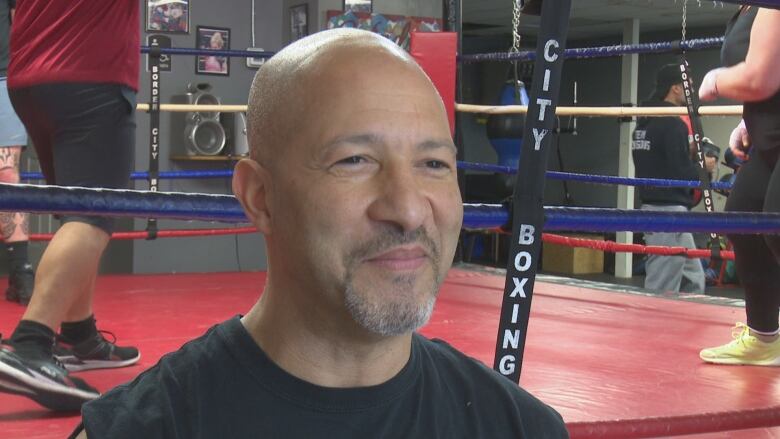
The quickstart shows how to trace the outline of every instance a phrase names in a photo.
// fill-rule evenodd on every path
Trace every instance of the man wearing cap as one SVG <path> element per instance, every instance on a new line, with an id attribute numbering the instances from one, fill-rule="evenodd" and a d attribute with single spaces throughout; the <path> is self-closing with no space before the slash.
<path id="1" fill-rule="evenodd" d="M 646 178 L 699 180 L 697 164 L 692 160 L 692 150 L 689 134 L 689 125 L 679 116 L 667 117 L 640 117 L 633 135 L 632 152 L 637 177 Z M 705 288 L 705 275 L 700 261 L 679 256 L 665 256 L 649 255 L 646 262 L 645 288 L 655 292 L 690 292 L 703 293 Z M 639 195 L 642 210 L 677 212 L 687 212 L 693 205 L 692 190 L 688 188 L 639 187 Z M 668 63 L 657 72 L 655 92 L 643 106 L 661 107 L 685 105 L 685 98 L 679 66 Z M 646 245 L 696 248 L 692 233 L 645 233 Z M 705 161 L 706 170 L 711 173 L 716 166 L 717 158 L 707 154 Z"/>

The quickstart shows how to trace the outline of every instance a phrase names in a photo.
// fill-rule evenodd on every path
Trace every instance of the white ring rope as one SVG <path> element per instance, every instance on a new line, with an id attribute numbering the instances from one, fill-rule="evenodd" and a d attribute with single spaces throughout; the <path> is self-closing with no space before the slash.
<path id="1" fill-rule="evenodd" d="M 557 116 L 612 117 L 630 117 L 687 115 L 686 107 L 589 107 L 578 106 L 574 107 L 557 107 Z M 170 112 L 247 112 L 247 105 L 198 105 L 176 104 L 160 104 L 160 110 Z M 499 114 L 526 114 L 527 106 L 510 105 L 502 106 L 489 106 L 466 104 L 455 104 L 455 111 L 470 113 Z M 738 105 L 719 106 L 712 105 L 710 106 L 701 106 L 698 113 L 702 116 L 742 116 L 742 106 Z M 140 103 L 136 106 L 138 111 L 149 111 L 149 104 Z"/>
<path id="2" fill-rule="evenodd" d="M 579 106 L 575 107 L 557 107 L 556 116 L 589 116 L 622 117 L 663 116 L 688 115 L 686 107 L 588 107 Z M 527 106 L 510 105 L 506 106 L 489 106 L 465 104 L 455 104 L 456 111 L 468 113 L 501 114 L 526 114 Z M 702 116 L 742 116 L 742 106 L 737 105 L 725 106 L 716 106 L 701 106 L 698 113 Z"/>

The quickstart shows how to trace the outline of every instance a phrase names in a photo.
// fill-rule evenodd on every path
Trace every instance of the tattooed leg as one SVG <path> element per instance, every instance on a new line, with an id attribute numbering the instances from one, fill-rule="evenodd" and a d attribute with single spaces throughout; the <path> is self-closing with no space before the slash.
<path id="1" fill-rule="evenodd" d="M 14 242 L 27 241 L 29 236 L 29 223 L 27 213 L 22 213 L 0 212 L 0 232 L 5 242 Z M 5 183 L 19 183 L 19 161 L 21 153 L 21 146 L 14 146 L 12 147 L 0 147 L 0 182 Z"/>

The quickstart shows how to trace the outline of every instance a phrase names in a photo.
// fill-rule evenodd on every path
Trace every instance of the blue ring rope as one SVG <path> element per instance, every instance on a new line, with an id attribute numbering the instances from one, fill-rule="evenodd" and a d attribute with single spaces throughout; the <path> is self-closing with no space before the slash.
<path id="1" fill-rule="evenodd" d="M 614 184 L 630 186 L 647 187 L 682 188 L 699 188 L 703 185 L 697 180 L 670 180 L 654 178 L 635 178 L 584 174 L 553 171 L 547 171 L 546 177 L 553 180 L 576 181 L 600 184 Z M 720 190 L 730 190 L 734 184 L 727 182 L 710 182 L 710 188 Z"/>
<path id="2" fill-rule="evenodd" d="M 552 171 L 546 171 L 546 177 L 552 180 L 567 181 L 576 181 L 600 184 L 616 184 L 630 186 L 643 186 L 672 188 L 676 187 L 691 188 L 697 188 L 701 186 L 701 182 L 697 180 L 670 180 L 651 178 L 635 178 L 597 175 Z M 504 174 L 517 174 L 516 168 L 500 165 L 466 162 L 458 162 L 458 169 L 499 173 Z M 726 182 L 712 182 L 710 186 L 714 189 L 723 189 L 728 190 L 732 188 L 733 184 Z"/>
<path id="3" fill-rule="evenodd" d="M 564 59 L 582 59 L 620 56 L 630 54 L 666 53 L 678 50 L 674 42 L 654 42 L 647 43 L 578 48 L 569 48 L 564 51 Z M 535 51 L 523 51 L 515 53 L 506 52 L 464 55 L 458 57 L 459 61 L 466 63 L 488 61 L 530 61 L 535 59 Z M 708 37 L 710 38 L 692 39 L 679 42 L 679 47 L 684 50 L 701 50 L 720 47 L 723 43 L 725 37 Z"/>
<path id="4" fill-rule="evenodd" d="M 551 171 L 547 171 L 546 175 L 550 180 L 567 181 L 576 181 L 600 184 L 616 184 L 630 186 L 644 186 L 673 188 L 677 187 L 690 188 L 698 188 L 702 184 L 698 181 L 657 179 L 653 178 L 635 178 L 597 175 Z M 163 171 L 159 173 L 159 179 L 197 179 L 230 178 L 234 175 L 232 170 L 192 170 L 188 171 Z M 458 169 L 491 172 L 506 174 L 515 174 L 517 169 L 507 166 L 467 162 L 457 162 Z M 22 180 L 43 180 L 43 174 L 34 172 L 21 172 L 20 176 Z M 733 185 L 727 182 L 711 182 L 711 188 L 729 190 Z M 148 172 L 139 172 L 131 173 L 131 180 L 147 180 Z"/>
<path id="5" fill-rule="evenodd" d="M 624 231 L 647 232 L 704 232 L 757 234 L 762 233 L 780 234 L 780 213 L 726 212 L 709 213 L 703 212 L 665 212 L 657 211 L 554 207 L 546 206 L 544 231 L 568 231 L 613 232 Z M 501 205 L 477 204 L 464 204 L 464 227 L 476 229 L 503 227 L 509 219 L 508 210 Z"/>
<path id="6" fill-rule="evenodd" d="M 230 178 L 233 174 L 233 170 L 197 170 L 195 171 L 161 171 L 158 176 L 159 179 L 200 179 L 223 178 Z M 44 180 L 43 174 L 39 172 L 22 172 L 19 177 L 23 180 Z M 133 180 L 144 180 L 148 179 L 148 172 L 144 171 L 137 171 L 132 173 L 130 178 Z"/>
<path id="7" fill-rule="evenodd" d="M 231 195 L 195 194 L 49 186 L 0 184 L 0 210 L 18 212 L 116 216 L 127 217 L 214 221 L 233 223 L 246 223 L 247 219 L 238 201 Z M 661 232 L 776 233 L 780 233 L 780 214 L 770 213 L 739 213 L 665 212 L 634 210 L 628 211 L 617 209 L 545 207 L 545 230 L 612 232 L 620 231 Z M 506 208 L 500 205 L 478 204 L 464 204 L 464 228 L 492 228 L 502 226 L 507 223 L 509 216 Z"/>
<path id="8" fill-rule="evenodd" d="M 205 56 L 210 55 L 215 56 L 234 57 L 257 58 L 270 58 L 276 53 L 271 51 L 257 51 L 235 50 L 200 49 L 192 48 L 160 48 L 159 51 L 162 54 L 193 55 Z M 141 53 L 150 53 L 150 46 L 141 46 Z"/>
<path id="9" fill-rule="evenodd" d="M 654 42 L 637 44 L 576 48 L 565 49 L 564 58 L 569 59 L 581 59 L 607 57 L 613 57 L 631 54 L 665 53 L 678 50 L 674 42 Z M 214 56 L 254 58 L 271 58 L 276 52 L 267 51 L 225 50 L 190 48 L 159 48 L 161 54 L 179 55 Z M 488 61 L 531 61 L 535 59 L 535 51 L 522 51 L 517 53 L 504 53 L 506 52 L 465 55 L 458 55 L 458 61 L 465 63 Z M 702 50 L 720 47 L 723 43 L 724 37 L 707 37 L 709 38 L 692 39 L 679 42 L 680 48 L 684 50 Z M 141 53 L 150 53 L 150 46 L 141 46 Z"/>
<path id="10" fill-rule="evenodd" d="M 0 184 L 0 206 L 8 211 L 17 211 L 35 213 L 53 213 L 73 215 L 92 215 L 145 218 L 159 218 L 229 222 L 248 222 L 240 205 L 233 195 L 193 194 L 107 189 L 49 186 Z"/>

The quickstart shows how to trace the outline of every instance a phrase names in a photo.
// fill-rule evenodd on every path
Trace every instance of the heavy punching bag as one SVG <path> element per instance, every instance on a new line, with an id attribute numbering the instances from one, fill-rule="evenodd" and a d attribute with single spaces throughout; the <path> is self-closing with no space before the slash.
<path id="1" fill-rule="evenodd" d="M 498 156 L 498 164 L 514 168 L 518 167 L 524 127 L 525 116 L 516 114 L 490 114 L 487 120 L 487 136 Z M 528 105 L 529 99 L 526 89 L 521 81 L 510 80 L 503 86 L 498 105 Z"/>

